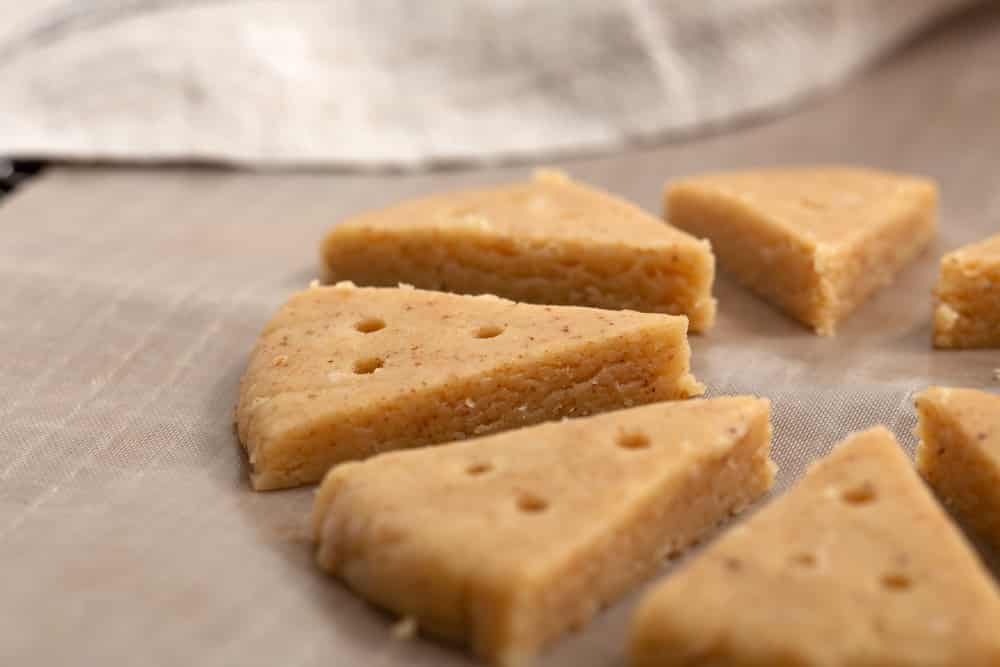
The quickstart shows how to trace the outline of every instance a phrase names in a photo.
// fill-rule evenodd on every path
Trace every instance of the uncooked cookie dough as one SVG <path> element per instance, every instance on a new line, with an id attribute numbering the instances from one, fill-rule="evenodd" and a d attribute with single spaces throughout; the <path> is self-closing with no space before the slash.
<path id="1" fill-rule="evenodd" d="M 989 667 L 1000 663 L 1000 595 L 989 573 L 926 488 L 892 435 L 882 427 L 855 434 L 836 447 L 832 454 L 813 465 L 793 489 L 741 525 L 737 525 L 690 564 L 658 586 L 645 598 L 633 623 L 630 652 L 633 667 L 709 667 L 818 666 L 865 667 L 875 665 L 902 667 L 961 665 Z"/>
<path id="2" fill-rule="evenodd" d="M 878 289 L 884 286 L 927 245 L 936 232 L 936 185 L 928 179 L 860 168 L 836 167 L 806 167 L 706 174 L 673 183 L 667 188 L 665 208 L 668 221 L 700 238 L 709 238 L 721 268 L 731 273 L 757 293 L 822 335 L 833 335 L 839 322 Z"/>
<path id="3" fill-rule="evenodd" d="M 422 288 L 470 294 L 489 293 L 524 302 L 585 306 L 687 315 L 692 332 L 706 331 L 714 321 L 716 303 L 711 295 L 715 259 L 708 244 L 666 224 L 622 199 L 572 181 L 558 172 L 540 171 L 532 181 L 491 189 L 440 194 L 359 215 L 336 225 L 323 242 L 322 257 L 329 280 L 349 280 L 366 285 L 394 285 L 401 281 Z"/>
<path id="4" fill-rule="evenodd" d="M 1000 347 L 1000 233 L 981 242 L 965 246 L 945 255 L 941 261 L 940 276 L 934 292 L 937 302 L 934 318 L 934 345 L 941 348 L 985 348 Z"/>
<path id="5" fill-rule="evenodd" d="M 680 316 L 515 303 L 492 296 L 475 297 L 400 288 L 361 288 L 347 284 L 309 289 L 293 296 L 266 326 L 254 350 L 241 384 L 237 418 L 239 436 L 249 455 L 253 486 L 262 491 L 319 481 L 332 465 L 389 450 L 453 441 L 544 421 L 700 394 L 704 387 L 690 375 L 686 318 Z"/>
<path id="6" fill-rule="evenodd" d="M 954 509 L 961 520 L 1000 550 L 1000 395 L 970 389 L 931 387 L 915 396 L 919 420 L 918 429 L 920 440 L 917 452 L 918 470 L 946 503 Z"/>
<path id="7" fill-rule="evenodd" d="M 570 629 L 581 627 L 601 608 L 651 574 L 668 554 L 679 552 L 764 493 L 771 485 L 774 469 L 768 457 L 770 434 L 768 401 L 751 397 L 722 398 L 661 403 L 581 419 L 545 424 L 452 445 L 389 454 L 333 468 L 319 490 L 313 517 L 319 563 L 369 600 L 415 622 L 423 632 L 466 645 L 478 655 L 496 665 L 517 665 Z"/>

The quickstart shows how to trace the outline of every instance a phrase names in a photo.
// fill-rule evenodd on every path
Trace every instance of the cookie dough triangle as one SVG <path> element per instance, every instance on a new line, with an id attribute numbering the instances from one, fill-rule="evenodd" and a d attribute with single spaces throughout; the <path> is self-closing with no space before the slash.
<path id="1" fill-rule="evenodd" d="M 879 427 L 849 437 L 826 458 L 815 464 L 793 489 L 745 523 L 734 528 L 682 570 L 656 587 L 643 601 L 633 623 L 630 651 L 633 666 L 890 665 L 894 666 L 957 665 L 1000 665 L 1000 598 L 996 586 L 967 543 L 930 494 L 891 434 Z"/>
<path id="2" fill-rule="evenodd" d="M 940 262 L 940 274 L 934 293 L 936 300 L 933 341 L 935 346 L 941 348 L 1000 348 L 1000 233 L 979 242 L 964 246 L 945 255 Z"/>
<path id="3" fill-rule="evenodd" d="M 950 507 L 954 509 L 962 520 L 1000 551 L 1000 395 L 971 389 L 932 387 L 915 396 L 919 420 L 918 433 L 921 439 L 917 452 L 918 469 L 928 482 Z"/>
<path id="4" fill-rule="evenodd" d="M 714 321 L 716 304 L 711 295 L 715 261 L 708 244 L 666 224 L 620 198 L 577 183 L 558 172 L 539 171 L 532 181 L 491 189 L 445 193 L 403 203 L 345 220 L 331 231 L 322 245 L 322 258 L 330 280 L 351 280 L 360 284 L 385 286 L 403 282 L 422 288 L 470 294 L 489 293 L 524 302 L 573 305 L 687 315 L 693 332 L 706 331 Z"/>
<path id="5" fill-rule="evenodd" d="M 869 169 L 831 166 L 709 173 L 669 184 L 665 199 L 666 220 L 698 237 L 710 240 L 721 267 L 775 305 L 821 334 L 832 335 L 838 323 L 873 293 L 893 280 L 896 274 L 922 251 L 936 233 L 936 185 L 929 179 Z"/>
<path id="6" fill-rule="evenodd" d="M 331 465 L 389 450 L 447 442 L 563 417 L 575 417 L 628 406 L 701 394 L 703 388 L 690 374 L 685 317 L 583 308 L 520 304 L 490 296 L 473 297 L 401 288 L 360 288 L 347 284 L 311 289 L 293 296 L 265 327 L 241 382 L 237 419 L 239 436 L 248 453 L 256 489 L 272 489 L 319 481 Z"/>
<path id="7" fill-rule="evenodd" d="M 724 398 L 660 403 L 586 418 L 545 424 L 447 446 L 393 453 L 332 469 L 319 490 L 313 516 L 320 565 L 370 601 L 415 621 L 425 633 L 463 644 L 494 665 L 516 665 L 570 629 L 581 627 L 599 610 L 653 572 L 667 554 L 678 552 L 711 531 L 718 522 L 752 502 L 770 487 L 774 468 L 768 458 L 770 434 L 768 401 L 751 397 Z"/>

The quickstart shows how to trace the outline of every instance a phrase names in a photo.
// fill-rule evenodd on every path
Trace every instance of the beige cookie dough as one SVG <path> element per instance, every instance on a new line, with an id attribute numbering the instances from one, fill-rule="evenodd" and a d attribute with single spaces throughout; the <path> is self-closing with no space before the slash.
<path id="1" fill-rule="evenodd" d="M 1000 550 L 1000 395 L 970 389 L 931 387 L 916 396 L 919 443 L 917 454 L 918 469 L 943 500 L 954 509 L 962 520 L 996 548 Z"/>
<path id="2" fill-rule="evenodd" d="M 575 417 L 623 407 L 701 394 L 703 387 L 690 375 L 686 317 L 517 303 L 490 296 L 473 297 L 401 288 L 360 288 L 348 284 L 310 289 L 293 296 L 264 328 L 241 382 L 237 419 L 239 436 L 249 455 L 254 488 L 273 489 L 319 481 L 332 465 L 389 450 L 447 442 L 563 417 Z"/>
<path id="3" fill-rule="evenodd" d="M 928 491 L 892 435 L 881 426 L 852 436 L 812 467 L 791 491 L 730 531 L 687 566 L 654 588 L 641 605 L 633 622 L 630 649 L 632 667 L 833 667 L 916 667 L 947 666 L 990 667 L 1000 664 L 1000 595 L 989 573 Z"/>
<path id="4" fill-rule="evenodd" d="M 438 194 L 359 215 L 335 226 L 322 244 L 322 258 L 329 280 L 351 280 L 359 284 L 385 286 L 403 282 L 422 288 L 469 294 L 489 293 L 523 302 L 585 306 L 687 315 L 692 332 L 706 331 L 714 322 L 715 302 L 711 295 L 715 261 L 708 244 L 668 225 L 621 199 L 573 181 L 558 172 L 541 171 L 530 181 L 489 189 Z"/>
<path id="5" fill-rule="evenodd" d="M 751 397 L 722 398 L 660 403 L 581 419 L 555 422 L 446 446 L 392 453 L 334 468 L 325 479 L 317 497 L 313 517 L 319 564 L 369 601 L 415 621 L 421 632 L 465 645 L 478 656 L 496 665 L 520 664 L 567 631 L 583 626 L 595 613 L 651 574 L 668 554 L 679 552 L 764 493 L 771 485 L 774 468 L 768 458 L 770 434 L 768 401 Z"/>
<path id="6" fill-rule="evenodd" d="M 941 261 L 940 276 L 934 291 L 937 302 L 934 317 L 934 346 L 941 348 L 1000 348 L 1000 233 L 980 242 L 965 246 L 945 255 Z"/>
<path id="7" fill-rule="evenodd" d="M 721 267 L 769 301 L 822 335 L 833 335 L 837 324 L 875 291 L 891 282 L 899 271 L 918 255 L 936 233 L 936 185 L 928 179 L 868 169 L 830 166 L 755 170 L 706 174 L 669 184 L 664 198 L 667 221 L 697 237 L 709 239 Z"/>

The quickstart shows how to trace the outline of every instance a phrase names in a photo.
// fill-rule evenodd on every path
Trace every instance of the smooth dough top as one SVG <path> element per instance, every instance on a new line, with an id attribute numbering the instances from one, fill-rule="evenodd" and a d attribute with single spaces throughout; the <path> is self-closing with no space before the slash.
<path id="1" fill-rule="evenodd" d="M 675 182 L 667 186 L 670 195 L 685 196 L 720 197 L 735 201 L 757 214 L 795 234 L 804 236 L 818 243 L 840 243 L 893 221 L 899 216 L 932 211 L 936 205 L 937 188 L 933 181 L 920 177 L 864 168 L 833 166 L 810 167 L 709 173 Z"/>

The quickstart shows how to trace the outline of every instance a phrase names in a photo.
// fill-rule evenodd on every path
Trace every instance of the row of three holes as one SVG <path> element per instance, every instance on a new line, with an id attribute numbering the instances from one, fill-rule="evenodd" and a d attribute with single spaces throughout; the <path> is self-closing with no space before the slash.
<path id="1" fill-rule="evenodd" d="M 548 502 L 541 497 L 531 494 L 521 494 L 517 500 L 518 509 L 527 513 L 537 513 L 548 509 Z M 616 443 L 621 447 L 627 449 L 636 449 L 648 447 L 651 441 L 645 434 L 634 432 L 620 435 Z M 482 475 L 493 470 L 492 464 L 484 462 L 470 464 L 466 469 L 466 473 L 472 476 Z"/>
<path id="2" fill-rule="evenodd" d="M 370 374 L 384 366 L 384 359 L 377 357 L 370 357 L 356 361 L 353 368 L 354 374 Z M 376 332 L 385 328 L 386 324 L 381 318 L 367 318 L 354 325 L 357 331 L 367 334 Z M 478 328 L 474 336 L 481 339 L 493 338 L 503 333 L 504 328 L 494 325 L 488 325 Z"/>
<path id="3" fill-rule="evenodd" d="M 640 432 L 627 432 L 619 435 L 617 441 L 618 446 L 625 449 L 639 449 L 648 447 L 650 443 L 648 436 Z M 492 464 L 485 462 L 477 462 L 469 465 L 466 469 L 467 474 L 474 476 L 482 475 L 493 470 Z"/>
<path id="4" fill-rule="evenodd" d="M 385 328 L 386 324 L 382 318 L 372 317 L 361 320 L 355 324 L 355 329 L 360 332 L 367 334 L 376 332 Z M 485 325 L 476 330 L 475 335 L 476 338 L 484 339 L 493 338 L 502 334 L 505 328 L 495 325 Z"/>

